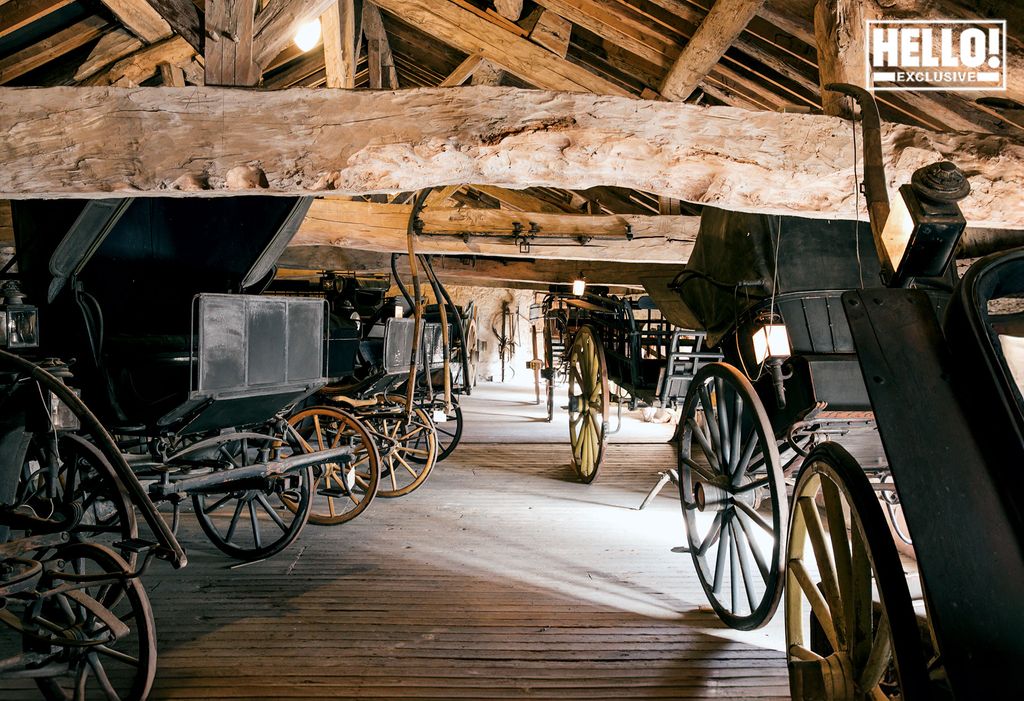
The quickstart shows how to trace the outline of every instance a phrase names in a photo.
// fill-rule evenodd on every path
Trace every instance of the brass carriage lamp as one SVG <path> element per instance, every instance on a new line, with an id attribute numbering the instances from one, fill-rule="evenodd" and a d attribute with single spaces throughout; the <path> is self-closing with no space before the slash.
<path id="1" fill-rule="evenodd" d="M 0 347 L 10 350 L 32 349 L 39 346 L 38 323 L 38 310 L 36 306 L 24 303 L 24 296 L 14 282 L 9 282 L 4 285 L 0 302 Z"/>
<path id="2" fill-rule="evenodd" d="M 791 355 L 791 348 L 787 330 L 784 323 L 768 323 L 758 327 L 752 337 L 755 359 L 759 365 L 771 360 L 783 361 Z"/>
<path id="3" fill-rule="evenodd" d="M 572 284 L 572 294 L 575 296 L 581 296 L 585 293 L 586 287 L 586 279 L 581 276 L 575 279 Z"/>
<path id="4" fill-rule="evenodd" d="M 963 171 L 950 161 L 942 161 L 914 171 L 910 184 L 901 185 L 882 230 L 881 241 L 888 259 L 887 267 L 888 285 L 899 286 L 914 277 L 938 277 L 945 272 L 967 224 L 957 203 L 970 193 L 970 185 Z"/>

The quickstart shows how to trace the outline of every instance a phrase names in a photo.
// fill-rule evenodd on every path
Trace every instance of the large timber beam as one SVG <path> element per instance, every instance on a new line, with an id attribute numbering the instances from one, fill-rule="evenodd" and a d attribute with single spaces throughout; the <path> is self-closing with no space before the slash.
<path id="1" fill-rule="evenodd" d="M 572 261 L 438 256 L 434 258 L 434 268 L 441 278 L 457 278 L 464 281 L 475 280 L 552 284 L 568 284 L 582 275 L 590 284 L 641 286 L 643 277 L 670 275 L 682 269 L 682 264 L 640 264 L 611 261 Z M 390 270 L 390 254 L 348 250 L 330 246 L 288 246 L 278 262 L 282 268 L 355 272 L 386 272 Z M 399 272 L 407 278 L 406 256 L 402 256 Z"/>
<path id="2" fill-rule="evenodd" d="M 825 113 L 850 118 L 853 113 L 849 105 L 850 101 L 846 96 L 826 89 L 826 85 L 833 83 L 848 83 L 865 87 L 865 73 L 863 65 L 866 60 L 866 20 L 876 17 L 861 0 L 817 0 L 814 12 L 814 23 L 817 48 L 822 106 Z"/>
<path id="3" fill-rule="evenodd" d="M 671 67 L 661 84 L 660 93 L 670 100 L 685 100 L 701 83 L 744 29 L 762 5 L 765 0 L 717 0 Z"/>
<path id="4" fill-rule="evenodd" d="M 465 208 L 421 210 L 422 233 L 417 239 L 417 251 L 430 254 L 498 256 L 645 263 L 685 262 L 689 257 L 699 226 L 699 217 L 618 215 L 596 216 Z M 314 202 L 292 243 L 296 246 L 314 245 L 382 252 L 405 252 L 407 248 L 407 226 L 412 206 L 323 198 Z M 531 239 L 525 253 L 514 238 L 516 230 L 526 235 L 535 225 L 538 237 Z M 632 240 L 626 238 L 627 228 L 631 233 Z"/>
<path id="5" fill-rule="evenodd" d="M 538 186 L 573 189 L 604 185 L 626 187 L 730 209 L 825 218 L 854 218 L 858 202 L 849 122 L 831 116 L 750 111 L 574 93 L 557 93 L 486 87 L 421 89 L 390 92 L 288 90 L 264 92 L 210 88 L 0 88 L 0 163 L 0 198 L 103 197 L 114 195 L 326 194 L 364 194 L 409 191 L 428 186 L 478 183 L 513 188 Z M 1024 139 L 1010 136 L 931 132 L 903 125 L 885 124 L 882 136 L 890 187 L 908 182 L 915 168 L 949 157 L 970 175 L 973 193 L 962 203 L 966 217 L 975 227 L 1024 228 L 1020 194 L 1024 186 Z"/>

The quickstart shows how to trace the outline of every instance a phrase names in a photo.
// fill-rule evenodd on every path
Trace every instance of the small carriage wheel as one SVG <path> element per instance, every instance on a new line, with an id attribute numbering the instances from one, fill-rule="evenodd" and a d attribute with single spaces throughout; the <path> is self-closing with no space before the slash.
<path id="1" fill-rule="evenodd" d="M 781 594 L 788 511 L 785 488 L 776 441 L 763 406 L 749 381 L 736 368 L 724 363 L 712 363 L 701 369 L 690 383 L 684 403 L 678 453 L 680 495 L 690 551 L 702 587 L 717 614 L 729 626 L 743 631 L 761 627 L 775 613 Z"/>
<path id="2" fill-rule="evenodd" d="M 452 411 L 446 413 L 446 422 L 434 423 L 438 452 L 436 458 L 437 462 L 443 461 L 453 453 L 461 439 L 463 428 L 463 414 L 458 402 L 452 401 Z M 422 450 L 423 454 L 415 453 L 410 455 L 409 459 L 414 462 L 422 464 L 426 462 L 428 455 L 428 434 L 420 431 L 412 447 Z"/>
<path id="3" fill-rule="evenodd" d="M 414 407 L 411 418 L 407 419 L 405 415 L 405 398 L 397 395 L 387 395 L 392 411 L 373 412 L 364 418 L 379 438 L 378 443 L 381 455 L 381 484 L 378 490 L 378 495 L 385 498 L 392 498 L 407 495 L 422 485 L 428 477 L 438 459 L 438 440 L 435 428 L 428 412 L 421 407 Z M 423 462 L 414 462 L 413 457 L 421 458 Z"/>
<path id="4" fill-rule="evenodd" d="M 108 548 L 93 543 L 73 543 L 55 550 L 50 564 L 57 567 L 47 570 L 37 590 L 41 597 L 29 606 L 24 618 L 23 646 L 25 651 L 52 655 L 59 669 L 63 664 L 64 669 L 53 676 L 35 679 L 44 698 L 62 701 L 73 698 L 94 698 L 140 700 L 148 696 L 156 673 L 157 649 L 155 625 L 151 605 L 140 580 L 116 576 L 131 568 L 124 559 Z M 73 575 L 103 576 L 114 575 L 91 584 L 74 582 Z M 116 619 L 121 624 L 116 631 L 111 624 Z M 60 593 L 46 594 L 59 587 L 64 587 Z"/>
<path id="5" fill-rule="evenodd" d="M 919 629 L 899 555 L 872 486 L 854 458 L 837 443 L 825 443 L 811 451 L 797 480 L 788 547 L 785 617 L 792 699 L 822 698 L 823 689 L 829 689 L 828 699 L 930 699 Z"/>
<path id="6" fill-rule="evenodd" d="M 96 542 L 118 550 L 115 543 L 131 541 L 139 536 L 136 513 L 130 498 L 109 461 L 95 445 L 79 434 L 63 433 L 58 437 L 57 454 L 59 460 L 56 489 L 58 499 L 69 512 L 74 508 L 81 510 L 81 516 L 69 532 L 73 540 Z M 50 487 L 47 467 L 30 446 L 24 462 L 17 498 L 18 503 L 31 506 L 33 499 L 46 494 Z M 118 552 L 133 567 L 138 557 L 137 551 L 125 549 Z"/>
<path id="7" fill-rule="evenodd" d="M 585 483 L 590 483 L 596 478 L 604 459 L 609 411 L 609 389 L 607 368 L 604 351 L 599 338 L 592 327 L 584 326 L 576 334 L 571 347 L 569 361 L 569 429 L 573 455 L 573 466 L 579 479 Z"/>
<path id="8" fill-rule="evenodd" d="M 469 322 L 466 332 L 466 344 L 467 348 L 463 350 L 468 353 L 467 357 L 468 361 L 469 377 L 464 380 L 464 384 L 469 387 L 475 387 L 477 382 L 479 363 L 479 351 L 477 335 L 478 335 L 477 326 L 475 319 Z"/>
<path id="9" fill-rule="evenodd" d="M 308 466 L 269 480 L 254 480 L 253 484 L 236 487 L 230 491 L 211 489 L 207 492 L 192 494 L 194 511 L 200 526 L 215 547 L 231 557 L 247 561 L 267 558 L 281 551 L 296 539 L 307 522 L 312 502 L 313 468 Z M 246 438 L 228 442 L 220 446 L 219 451 L 225 470 L 255 464 L 267 451 L 280 450 L 280 446 L 267 445 L 271 440 L 256 442 Z"/>
<path id="10" fill-rule="evenodd" d="M 309 452 L 351 446 L 353 450 L 353 460 L 347 463 L 333 462 L 317 464 L 314 469 L 316 480 L 313 489 L 309 522 L 318 525 L 337 525 L 353 519 L 365 510 L 376 495 L 380 479 L 380 457 L 369 428 L 359 419 L 349 413 L 332 407 L 317 406 L 305 409 L 289 418 L 288 422 L 301 438 L 302 451 Z M 298 507 L 298 503 L 286 498 L 283 505 L 292 510 Z"/>

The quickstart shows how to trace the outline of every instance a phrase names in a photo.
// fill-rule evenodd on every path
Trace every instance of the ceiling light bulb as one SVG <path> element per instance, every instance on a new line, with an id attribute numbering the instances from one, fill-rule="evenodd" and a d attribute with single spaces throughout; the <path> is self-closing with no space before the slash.
<path id="1" fill-rule="evenodd" d="M 300 26 L 295 34 L 294 41 L 297 47 L 304 52 L 308 51 L 317 45 L 321 36 L 321 24 L 319 18 L 317 18 Z"/>

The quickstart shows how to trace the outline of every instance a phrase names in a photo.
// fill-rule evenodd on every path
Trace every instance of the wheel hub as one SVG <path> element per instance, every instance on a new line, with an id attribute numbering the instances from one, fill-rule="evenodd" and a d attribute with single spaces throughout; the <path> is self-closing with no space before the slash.
<path id="1" fill-rule="evenodd" d="M 789 664 L 794 699 L 808 701 L 854 701 L 858 696 L 853 676 L 853 665 L 845 652 L 838 652 L 817 661 L 791 660 Z"/>

